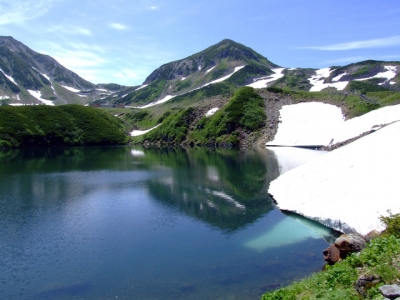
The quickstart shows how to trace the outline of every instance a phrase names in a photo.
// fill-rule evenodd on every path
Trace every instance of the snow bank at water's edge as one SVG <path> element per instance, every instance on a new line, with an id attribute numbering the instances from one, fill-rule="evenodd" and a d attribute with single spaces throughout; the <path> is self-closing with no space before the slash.
<path id="1" fill-rule="evenodd" d="M 383 230 L 379 217 L 386 214 L 389 209 L 394 213 L 400 213 L 400 186 L 397 181 L 400 174 L 400 160 L 397 156 L 400 152 L 400 122 L 396 122 L 381 129 L 350 144 L 321 156 L 306 164 L 291 170 L 281 176 L 270 184 L 269 193 L 274 197 L 280 209 L 294 212 L 321 223 L 327 226 L 343 232 L 357 232 L 364 235 L 373 230 Z"/>

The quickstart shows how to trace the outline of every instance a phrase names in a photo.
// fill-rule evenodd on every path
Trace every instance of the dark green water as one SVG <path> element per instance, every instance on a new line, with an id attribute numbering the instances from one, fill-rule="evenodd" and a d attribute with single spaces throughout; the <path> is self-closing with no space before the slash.
<path id="1" fill-rule="evenodd" d="M 279 175 L 279 165 L 275 156 L 267 150 L 242 152 L 217 150 L 145 149 L 125 147 L 103 148 L 31 149 L 0 153 L 0 294 L 2 299 L 259 299 L 263 292 L 307 275 L 323 266 L 322 251 L 328 244 L 308 228 L 277 210 L 267 195 L 268 183 Z"/>

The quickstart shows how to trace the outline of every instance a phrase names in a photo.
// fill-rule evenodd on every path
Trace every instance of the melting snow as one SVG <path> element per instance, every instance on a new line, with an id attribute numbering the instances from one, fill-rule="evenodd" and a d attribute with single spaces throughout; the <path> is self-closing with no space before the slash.
<path id="1" fill-rule="evenodd" d="M 390 106 L 384 107 L 370 112 L 362 116 L 345 121 L 340 108 L 333 105 L 313 102 L 282 106 L 280 113 L 281 123 L 279 124 L 277 133 L 273 141 L 267 143 L 266 146 L 325 146 L 342 142 L 358 136 L 366 132 L 378 129 L 382 126 L 396 121 L 400 121 L 400 105 Z"/>
<path id="2" fill-rule="evenodd" d="M 387 71 L 379 73 L 374 76 L 366 78 L 358 79 L 354 79 L 357 81 L 362 81 L 371 79 L 376 78 L 386 78 L 386 81 L 388 81 L 392 79 L 396 76 L 396 66 L 384 66 L 384 67 Z"/>
<path id="3" fill-rule="evenodd" d="M 156 128 L 162 124 L 158 124 L 158 125 L 147 130 L 135 130 L 130 133 L 131 136 L 137 136 L 142 135 Z"/>
<path id="4" fill-rule="evenodd" d="M 331 72 L 330 68 L 322 68 L 324 69 L 317 70 L 315 75 L 312 76 L 308 79 L 312 86 L 310 90 L 311 91 L 320 91 L 325 88 L 332 87 L 336 88 L 338 90 L 342 90 L 347 86 L 348 82 L 348 81 L 339 82 L 331 83 L 324 83 L 325 78 L 329 77 Z"/>
<path id="5" fill-rule="evenodd" d="M 273 141 L 266 144 L 268 145 L 291 146 L 315 146 L 328 145 L 330 142 L 335 131 L 344 121 L 341 109 L 333 105 L 314 102 L 307 103 L 301 103 L 293 105 L 284 105 L 280 111 L 281 124 L 279 124 L 278 131 Z"/>
<path id="6" fill-rule="evenodd" d="M 211 116 L 217 111 L 218 111 L 219 108 L 213 108 L 211 109 L 207 112 L 205 116 L 207 117 Z"/>
<path id="7" fill-rule="evenodd" d="M 359 117 L 353 118 L 344 122 L 341 126 L 338 127 L 333 136 L 332 144 L 339 143 L 360 135 L 366 132 L 379 129 L 383 125 L 384 125 L 398 121 L 400 121 L 400 105 L 396 105 L 394 106 L 387 106 L 370 112 Z"/>
<path id="8" fill-rule="evenodd" d="M 340 74 L 333 78 L 332 77 L 332 81 L 336 82 L 340 80 L 343 76 L 348 75 L 348 73 L 346 72 L 341 74 Z"/>
<path id="9" fill-rule="evenodd" d="M 164 103 L 171 99 L 175 97 L 176 96 L 168 95 L 164 97 L 164 98 L 152 103 L 145 105 L 141 107 L 135 107 L 138 108 L 142 109 L 154 106 L 160 104 Z"/>
<path id="10" fill-rule="evenodd" d="M 213 70 L 216 66 L 214 66 L 212 67 L 206 71 L 206 74 Z"/>
<path id="11" fill-rule="evenodd" d="M 30 90 L 28 89 L 27 91 L 34 97 L 38 100 L 42 102 L 47 105 L 54 106 L 54 103 L 52 101 L 40 98 L 42 97 L 42 96 L 40 91 L 36 91 Z"/>
<path id="12" fill-rule="evenodd" d="M 400 152 L 400 122 L 396 122 L 341 148 L 335 150 L 315 159 L 309 163 L 294 169 L 284 174 L 270 184 L 269 193 L 273 195 L 280 209 L 292 211 L 343 232 L 357 232 L 364 235 L 373 230 L 383 230 L 382 225 L 379 219 L 380 215 L 387 215 L 388 208 L 394 213 L 400 213 L 400 186 L 398 182 L 400 163 L 398 156 Z"/>
<path id="13" fill-rule="evenodd" d="M 275 81 L 283 77 L 284 76 L 283 71 L 286 69 L 284 68 L 277 68 L 271 70 L 276 74 L 273 74 L 269 76 L 258 79 L 257 81 L 253 83 L 248 85 L 249 86 L 255 88 L 263 88 L 267 87 L 269 82 Z"/>
<path id="14" fill-rule="evenodd" d="M 144 88 L 148 86 L 148 84 L 144 84 L 146 85 L 143 85 L 139 87 L 136 89 L 134 90 L 137 91 Z"/>
<path id="15" fill-rule="evenodd" d="M 183 77 L 182 76 L 181 81 L 183 81 L 188 77 Z"/>
<path id="16" fill-rule="evenodd" d="M 10 76 L 5 73 L 1 68 L 0 70 L 4 75 L 6 77 L 14 84 L 18 86 L 18 85 L 14 79 Z"/>
<path id="17" fill-rule="evenodd" d="M 80 90 L 70 87 L 62 85 L 61 86 L 70 91 L 75 92 L 75 93 L 80 92 Z"/>
<path id="18" fill-rule="evenodd" d="M 227 79 L 233 75 L 235 73 L 241 69 L 245 67 L 246 66 L 238 66 L 240 67 L 235 67 L 234 71 L 230 74 L 223 77 L 215 80 L 206 84 L 199 88 L 198 89 L 202 88 L 203 87 L 208 86 L 208 85 L 216 83 L 221 82 Z"/>

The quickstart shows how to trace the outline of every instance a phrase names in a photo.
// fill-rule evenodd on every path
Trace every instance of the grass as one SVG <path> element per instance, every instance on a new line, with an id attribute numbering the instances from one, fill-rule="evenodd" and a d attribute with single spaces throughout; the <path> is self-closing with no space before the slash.
<path id="1" fill-rule="evenodd" d="M 353 253 L 342 261 L 332 266 L 327 266 L 326 270 L 316 273 L 309 277 L 278 290 L 266 293 L 262 296 L 262 300 L 295 299 L 360 299 L 361 295 L 355 290 L 355 283 L 360 276 L 375 276 L 379 279 L 376 285 L 372 285 L 365 288 L 363 297 L 367 299 L 385 299 L 380 294 L 378 287 L 382 285 L 396 283 L 400 276 L 400 214 L 391 214 L 387 217 L 382 217 L 381 220 L 386 224 L 387 228 L 385 232 L 380 236 L 370 241 L 366 248 L 359 254 Z"/>

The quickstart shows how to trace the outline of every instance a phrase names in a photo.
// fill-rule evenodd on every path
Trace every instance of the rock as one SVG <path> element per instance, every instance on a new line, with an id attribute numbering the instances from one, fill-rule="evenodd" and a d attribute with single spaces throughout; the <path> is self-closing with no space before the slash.
<path id="1" fill-rule="evenodd" d="M 324 250 L 323 252 L 324 256 L 324 260 L 328 263 L 332 265 L 339 261 L 341 259 L 339 250 L 335 245 L 331 245 L 331 246 Z"/>
<path id="2" fill-rule="evenodd" d="M 381 235 L 381 232 L 380 232 L 376 230 L 374 230 L 370 231 L 366 236 L 365 234 L 365 238 L 369 243 L 369 241 L 378 237 Z"/>
<path id="3" fill-rule="evenodd" d="M 371 276 L 363 276 L 358 279 L 355 284 L 355 288 L 359 294 L 363 296 L 364 298 L 366 295 L 366 289 L 367 289 L 379 283 L 382 277 L 373 275 Z"/>
<path id="4" fill-rule="evenodd" d="M 395 285 L 386 285 L 379 287 L 380 292 L 381 290 L 382 295 L 390 299 L 395 299 L 398 297 L 400 297 L 400 288 L 398 285 L 394 284 Z"/>
<path id="5" fill-rule="evenodd" d="M 350 233 L 348 234 L 342 234 L 335 242 L 335 246 L 339 249 L 341 258 L 345 258 L 348 254 L 354 252 L 358 252 L 365 248 L 367 242 L 363 236 L 359 234 L 355 233 Z"/>

